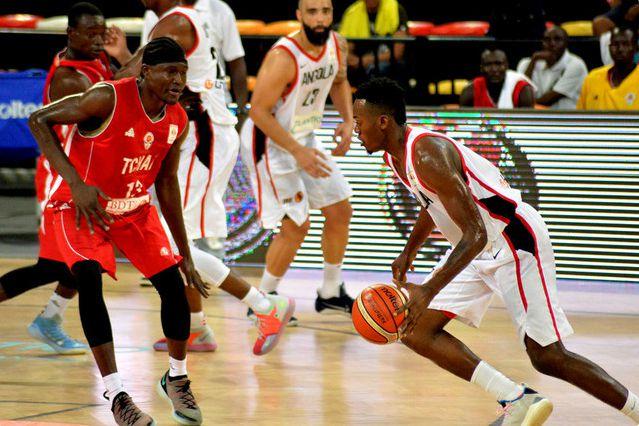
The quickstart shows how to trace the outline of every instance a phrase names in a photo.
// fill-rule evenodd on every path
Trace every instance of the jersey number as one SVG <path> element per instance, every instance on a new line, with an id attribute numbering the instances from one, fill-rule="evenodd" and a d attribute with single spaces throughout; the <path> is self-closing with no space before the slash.
<path id="1" fill-rule="evenodd" d="M 138 180 L 135 181 L 128 184 L 127 185 L 128 190 L 125 198 L 132 198 L 133 195 L 136 195 L 143 191 L 143 186 L 141 182 Z"/>
<path id="2" fill-rule="evenodd" d="M 303 106 L 306 107 L 313 105 L 319 93 L 319 89 L 315 89 L 310 92 L 307 95 L 303 103 Z"/>

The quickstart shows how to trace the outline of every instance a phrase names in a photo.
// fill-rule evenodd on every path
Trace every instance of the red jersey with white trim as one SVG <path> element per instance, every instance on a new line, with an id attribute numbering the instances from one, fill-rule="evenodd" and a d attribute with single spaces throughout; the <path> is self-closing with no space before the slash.
<path id="1" fill-rule="evenodd" d="M 185 111 L 179 104 L 166 105 L 164 113 L 156 121 L 149 118 L 143 107 L 136 78 L 132 77 L 120 80 L 101 83 L 112 87 L 115 92 L 115 105 L 112 114 L 101 127 L 91 134 L 83 135 L 75 125 L 67 145 L 69 159 L 80 175 L 87 184 L 96 186 L 114 200 L 105 203 L 107 211 L 115 215 L 129 214 L 149 201 L 148 190 L 153 184 L 165 157 L 172 145 L 183 131 L 188 121 Z M 58 176 L 52 190 L 51 201 L 48 206 L 53 208 L 64 207 L 72 201 L 71 192 L 67 183 Z"/>
<path id="2" fill-rule="evenodd" d="M 293 135 L 296 140 L 300 140 L 311 134 L 321 126 L 326 101 L 338 71 L 341 58 L 336 34 L 331 31 L 329 37 L 320 54 L 316 57 L 312 56 L 302 48 L 296 40 L 290 36 L 281 38 L 271 49 L 283 49 L 294 59 L 296 68 L 294 80 L 275 106 L 273 113 L 280 124 Z"/>
<path id="3" fill-rule="evenodd" d="M 404 180 L 397 172 L 393 159 L 388 153 L 384 153 L 384 159 L 398 177 L 428 212 L 439 230 L 454 247 L 462 237 L 462 232 L 446 210 L 436 192 L 428 187 L 416 173 L 414 165 L 414 154 L 416 142 L 423 137 L 432 136 L 450 141 L 458 153 L 463 167 L 464 178 L 484 222 L 488 237 L 488 246 L 500 236 L 517 209 L 522 203 L 520 191 L 510 187 L 498 169 L 491 162 L 462 144 L 444 135 L 422 128 L 409 126 L 406 136 L 406 144 L 405 171 L 408 181 Z"/>
<path id="4" fill-rule="evenodd" d="M 108 57 L 104 52 L 97 58 L 92 60 L 70 60 L 63 58 L 65 49 L 55 55 L 54 59 L 48 73 L 45 83 L 43 97 L 43 105 L 51 104 L 50 93 L 51 82 L 55 73 L 59 67 L 66 67 L 71 68 L 83 75 L 93 84 L 113 78 Z M 48 162 L 42 154 L 37 160 L 35 177 L 36 195 L 38 202 L 45 203 L 48 198 L 52 183 L 54 178 Z M 64 144 L 69 133 L 71 126 L 61 125 L 54 128 L 60 141 Z"/>
<path id="5" fill-rule="evenodd" d="M 499 98 L 496 102 L 489 94 L 485 77 L 478 77 L 473 80 L 473 102 L 474 107 L 483 108 L 495 108 L 510 109 L 519 107 L 519 100 L 522 89 L 528 86 L 532 87 L 530 80 L 524 75 L 511 70 L 507 70 L 505 78 Z"/>

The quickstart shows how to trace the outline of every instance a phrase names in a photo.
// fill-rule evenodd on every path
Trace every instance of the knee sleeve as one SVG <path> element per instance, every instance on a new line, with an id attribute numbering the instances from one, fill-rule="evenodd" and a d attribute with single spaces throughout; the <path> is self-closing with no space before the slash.
<path id="1" fill-rule="evenodd" d="M 64 263 L 47 259 L 39 258 L 37 263 L 33 265 L 11 271 L 0 277 L 0 284 L 8 298 L 12 298 L 32 289 L 58 281 L 62 284 L 68 287 L 73 284 L 73 278 L 67 267 Z"/>
<path id="2" fill-rule="evenodd" d="M 150 280 L 159 294 L 161 299 L 161 319 L 163 331 L 166 337 L 170 339 L 183 341 L 188 339 L 190 331 L 190 314 L 188 302 L 186 296 L 184 283 L 177 266 L 172 266 L 151 277 Z"/>
<path id="3" fill-rule="evenodd" d="M 79 302 L 79 309 L 81 321 L 85 336 L 90 346 L 93 347 L 108 343 L 113 341 L 112 332 L 108 312 L 104 300 L 102 292 L 102 272 L 101 267 L 97 261 L 81 261 L 72 266 L 72 270 L 74 277 L 78 284 Z"/>
<path id="4" fill-rule="evenodd" d="M 220 286 L 230 273 L 230 269 L 219 259 L 215 256 L 198 248 L 194 244 L 189 244 L 190 249 L 195 268 L 201 275 L 203 279 L 218 287 Z"/>

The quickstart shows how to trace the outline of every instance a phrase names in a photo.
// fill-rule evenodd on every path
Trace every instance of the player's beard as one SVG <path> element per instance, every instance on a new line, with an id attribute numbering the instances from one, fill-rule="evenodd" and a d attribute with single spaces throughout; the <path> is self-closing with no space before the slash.
<path id="1" fill-rule="evenodd" d="M 330 28 L 324 28 L 323 32 L 318 32 L 309 26 L 303 23 L 303 28 L 306 36 L 310 43 L 317 46 L 323 46 L 328 39 L 330 32 Z"/>

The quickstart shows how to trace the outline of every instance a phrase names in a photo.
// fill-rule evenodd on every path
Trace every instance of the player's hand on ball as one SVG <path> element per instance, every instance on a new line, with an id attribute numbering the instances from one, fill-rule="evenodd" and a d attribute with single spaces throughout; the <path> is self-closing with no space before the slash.
<path id="1" fill-rule="evenodd" d="M 313 177 L 318 178 L 330 176 L 331 170 L 327 163 L 323 160 L 326 160 L 326 156 L 320 151 L 314 148 L 302 146 L 295 150 L 292 154 L 296 160 L 300 168 L 301 168 Z"/>
<path id="2" fill-rule="evenodd" d="M 332 151 L 332 155 L 337 156 L 343 156 L 347 153 L 350 148 L 353 130 L 353 123 L 348 123 L 342 122 L 336 127 L 333 140 L 337 145 Z"/>
<path id="3" fill-rule="evenodd" d="M 412 334 L 421 316 L 427 309 L 435 295 L 434 291 L 426 285 L 418 285 L 393 279 L 393 281 L 399 288 L 407 291 L 409 295 L 407 303 L 402 307 L 396 311 L 395 316 L 405 313 L 406 316 L 399 330 L 402 337 Z"/>
<path id="4" fill-rule="evenodd" d="M 103 229 L 108 230 L 108 223 L 113 223 L 113 219 L 105 210 L 99 202 L 98 197 L 108 201 L 112 199 L 105 194 L 97 187 L 88 185 L 83 182 L 79 182 L 70 186 L 72 194 L 72 199 L 75 206 L 76 214 L 76 229 L 80 229 L 82 217 L 86 220 L 90 233 L 94 234 L 93 221 L 97 222 Z"/>
<path id="5" fill-rule="evenodd" d="M 393 262 L 391 266 L 392 271 L 393 275 L 393 279 L 401 282 L 405 282 L 407 270 L 414 271 L 413 260 L 414 262 L 415 255 L 413 254 L 402 252 Z"/>
<path id="6" fill-rule="evenodd" d="M 204 281 L 196 270 L 191 259 L 186 258 L 180 263 L 180 268 L 185 277 L 186 283 L 189 287 L 194 288 L 200 293 L 203 297 L 208 298 L 209 294 L 210 284 Z"/>

